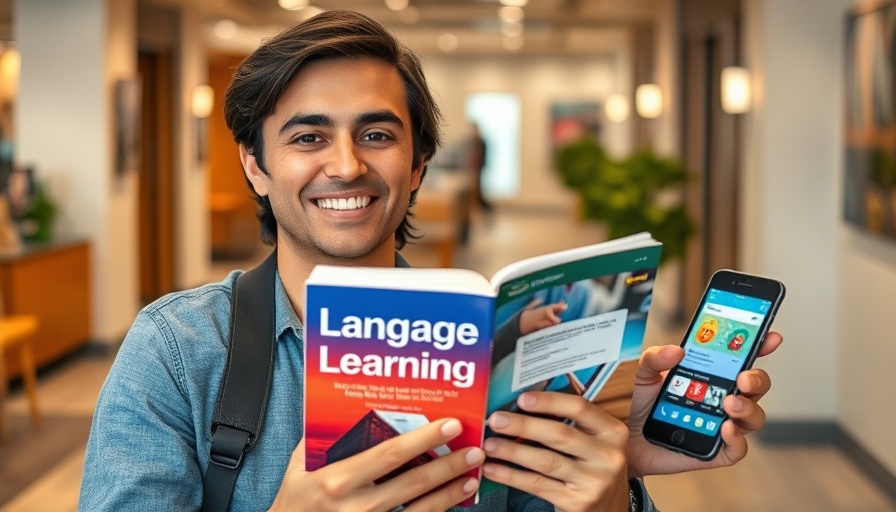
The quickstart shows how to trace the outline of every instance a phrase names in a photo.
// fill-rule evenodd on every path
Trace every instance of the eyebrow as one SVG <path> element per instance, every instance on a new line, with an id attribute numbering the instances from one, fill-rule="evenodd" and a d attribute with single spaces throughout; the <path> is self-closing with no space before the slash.
<path id="1" fill-rule="evenodd" d="M 322 114 L 312 114 L 302 115 L 298 114 L 293 116 L 283 124 L 279 131 L 280 135 L 294 126 L 302 125 L 333 127 L 334 123 L 331 117 Z M 376 111 L 363 113 L 357 116 L 355 122 L 360 125 L 382 122 L 392 123 L 404 128 L 404 123 L 394 112 L 387 110 Z"/>

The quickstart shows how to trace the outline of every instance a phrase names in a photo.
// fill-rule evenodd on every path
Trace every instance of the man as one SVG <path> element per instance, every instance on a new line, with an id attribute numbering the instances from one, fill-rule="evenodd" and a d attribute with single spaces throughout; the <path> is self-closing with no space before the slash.
<path id="1" fill-rule="evenodd" d="M 372 483 L 417 455 L 445 443 L 461 431 L 457 419 L 444 418 L 312 473 L 304 471 L 302 326 L 303 284 L 316 264 L 387 266 L 407 264 L 396 254 L 411 234 L 407 213 L 440 140 L 438 111 L 416 58 L 377 23 L 351 12 L 325 12 L 268 40 L 239 67 L 225 99 L 225 117 L 235 137 L 247 179 L 258 198 L 263 239 L 277 245 L 275 356 L 273 380 L 262 434 L 244 462 L 234 490 L 230 510 L 390 510 L 410 502 L 404 510 L 444 510 L 476 492 L 479 483 L 462 475 L 479 464 L 491 479 L 511 486 L 508 492 L 488 495 L 478 510 L 563 511 L 630 510 L 629 477 L 734 464 L 747 453 L 744 433 L 760 428 L 764 415 L 756 403 L 771 384 L 764 371 L 746 372 L 737 380 L 743 395 L 726 398 L 726 409 L 733 419 L 722 428 L 725 449 L 713 462 L 699 462 L 645 443 L 639 427 L 661 383 L 661 374 L 683 357 L 678 347 L 647 350 L 639 368 L 630 428 L 578 397 L 554 393 L 524 393 L 517 402 L 527 411 L 574 418 L 577 428 L 534 416 L 497 412 L 489 418 L 490 427 L 501 433 L 540 442 L 572 456 L 494 438 L 482 448 L 459 450 L 376 485 Z M 231 294 L 238 271 L 221 282 L 166 296 L 141 311 L 125 339 L 99 398 L 86 456 L 80 510 L 197 510 L 202 502 L 203 476 L 209 464 L 210 426 L 226 357 Z M 770 353 L 780 342 L 780 336 L 769 335 L 765 352 Z M 486 457 L 515 463 L 529 471 L 493 462 Z"/>

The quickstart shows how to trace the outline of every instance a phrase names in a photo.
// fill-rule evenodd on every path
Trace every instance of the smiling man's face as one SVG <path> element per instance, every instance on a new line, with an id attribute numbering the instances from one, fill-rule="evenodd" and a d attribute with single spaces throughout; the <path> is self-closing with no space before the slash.
<path id="1" fill-rule="evenodd" d="M 262 129 L 264 174 L 244 148 L 240 149 L 246 173 L 258 195 L 268 196 L 278 224 L 278 250 L 289 252 L 308 263 L 353 264 L 387 264 L 394 261 L 395 232 L 407 212 L 412 191 L 420 186 L 423 163 L 413 161 L 412 125 L 401 77 L 392 65 L 370 58 L 355 59 L 342 58 L 311 62 L 303 66 L 277 102 L 274 113 L 264 121 Z"/>

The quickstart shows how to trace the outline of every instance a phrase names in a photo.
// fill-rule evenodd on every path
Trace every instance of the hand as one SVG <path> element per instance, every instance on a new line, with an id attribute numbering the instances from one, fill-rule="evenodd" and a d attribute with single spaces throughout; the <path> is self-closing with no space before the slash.
<path id="1" fill-rule="evenodd" d="M 558 315 L 567 310 L 567 304 L 563 301 L 548 305 L 540 306 L 543 300 L 539 298 L 535 298 L 529 303 L 520 314 L 519 325 L 520 334 L 525 335 L 547 327 L 559 324 L 561 320 Z"/>
<path id="2" fill-rule="evenodd" d="M 524 411 L 575 420 L 573 425 L 556 420 L 508 412 L 494 412 L 487 422 L 493 431 L 511 438 L 491 437 L 486 439 L 484 446 L 489 457 L 513 463 L 528 469 L 519 469 L 494 461 L 487 462 L 483 467 L 484 474 L 493 481 L 516 488 L 552 503 L 558 511 L 571 512 L 619 511 L 628 509 L 628 488 L 625 449 L 628 431 L 624 424 L 585 399 L 576 395 L 554 392 L 526 392 L 519 397 L 517 403 Z M 513 438 L 541 443 L 542 447 L 514 441 Z"/>
<path id="3" fill-rule="evenodd" d="M 462 427 L 457 419 L 445 419 L 431 423 L 387 441 L 356 455 L 311 472 L 305 471 L 305 439 L 301 441 L 293 452 L 281 486 L 270 510 L 349 511 L 389 511 L 400 505 L 413 502 L 403 510 L 410 512 L 421 510 L 445 510 L 471 496 L 478 488 L 478 479 L 462 476 L 485 460 L 485 453 L 478 447 L 463 449 L 409 470 L 380 484 L 372 483 L 415 457 L 446 443 L 460 434 Z"/>
<path id="4" fill-rule="evenodd" d="M 729 416 L 720 428 L 723 444 L 718 455 L 710 461 L 701 461 L 650 443 L 643 437 L 642 428 L 655 398 L 658 394 L 668 371 L 684 357 L 684 351 L 678 346 L 649 347 L 642 355 L 637 372 L 630 417 L 628 423 L 630 434 L 627 450 L 630 476 L 643 476 L 649 474 L 666 474 L 734 465 L 745 456 L 748 450 L 748 444 L 745 435 L 760 429 L 765 422 L 765 413 L 757 402 L 769 391 L 771 384 L 770 376 L 763 370 L 755 369 L 743 371 L 737 377 L 736 384 L 740 394 L 726 396 L 721 406 Z M 766 336 L 758 355 L 765 356 L 775 351 L 784 340 L 778 332 L 770 332 Z"/>

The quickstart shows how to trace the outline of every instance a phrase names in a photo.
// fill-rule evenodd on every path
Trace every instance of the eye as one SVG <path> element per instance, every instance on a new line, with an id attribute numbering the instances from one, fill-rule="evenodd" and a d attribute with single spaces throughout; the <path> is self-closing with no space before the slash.
<path id="1" fill-rule="evenodd" d="M 297 136 L 292 139 L 291 142 L 297 144 L 301 144 L 306 145 L 313 144 L 320 141 L 321 139 L 317 134 L 311 133 L 305 133 Z"/>
<path id="2" fill-rule="evenodd" d="M 362 138 L 363 141 L 372 142 L 384 142 L 392 139 L 387 133 L 375 131 L 376 132 L 370 132 L 364 135 Z"/>

